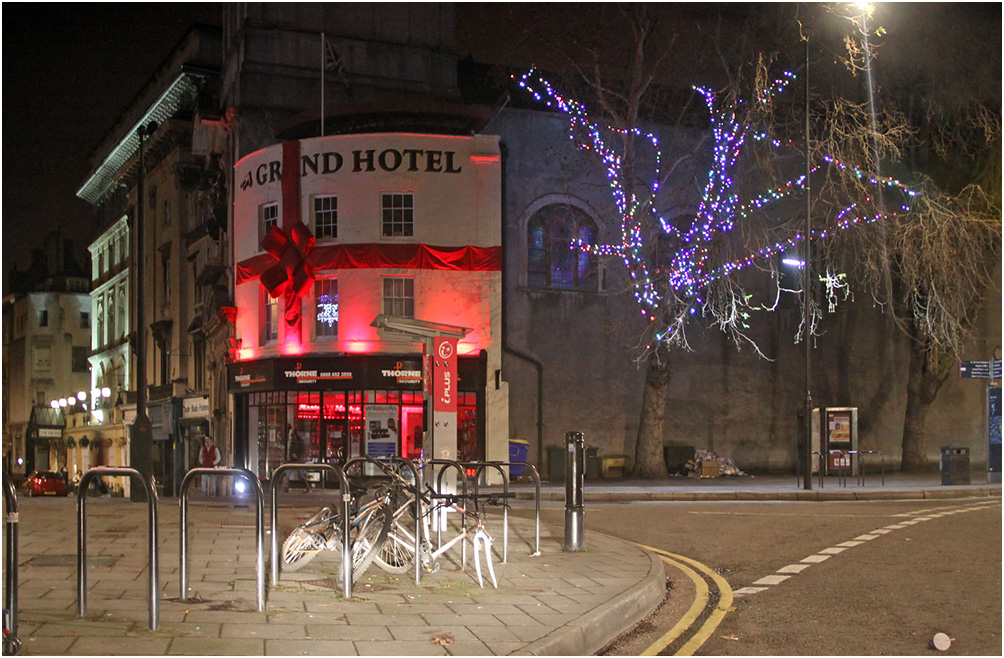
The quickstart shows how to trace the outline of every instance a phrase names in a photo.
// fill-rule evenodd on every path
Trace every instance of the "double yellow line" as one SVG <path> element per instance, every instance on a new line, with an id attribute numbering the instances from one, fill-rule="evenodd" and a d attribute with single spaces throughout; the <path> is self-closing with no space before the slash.
<path id="1" fill-rule="evenodd" d="M 663 561 L 679 569 L 694 582 L 696 590 L 695 600 L 685 614 L 674 627 L 639 655 L 646 656 L 657 655 L 677 639 L 694 624 L 707 606 L 709 599 L 709 587 L 703 577 L 688 565 L 692 565 L 712 579 L 718 588 L 720 596 L 717 606 L 697 631 L 675 654 L 679 656 L 693 655 L 707 640 L 718 626 L 733 604 L 733 592 L 727 581 L 704 564 L 690 558 L 636 543 L 640 547 L 658 554 Z"/>

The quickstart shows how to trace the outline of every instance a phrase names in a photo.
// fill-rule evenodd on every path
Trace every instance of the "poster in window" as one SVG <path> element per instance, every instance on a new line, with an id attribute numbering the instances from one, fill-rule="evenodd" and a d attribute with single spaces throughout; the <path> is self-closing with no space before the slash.
<path id="1" fill-rule="evenodd" d="M 397 423 L 398 405 L 380 404 L 365 405 L 366 427 L 366 454 L 371 457 L 389 457 L 397 454 L 397 450 L 399 430 Z"/>

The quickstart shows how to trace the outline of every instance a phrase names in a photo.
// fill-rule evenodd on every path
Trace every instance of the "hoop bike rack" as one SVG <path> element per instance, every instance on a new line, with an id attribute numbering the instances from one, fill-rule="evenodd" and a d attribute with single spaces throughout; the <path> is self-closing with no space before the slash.
<path id="1" fill-rule="evenodd" d="M 5 590 L 4 607 L 9 620 L 5 619 L 4 628 L 3 646 L 4 652 L 12 655 L 18 653 L 20 646 L 20 641 L 17 635 L 18 627 L 18 598 L 19 576 L 18 566 L 19 530 L 19 510 L 16 490 L 9 474 L 4 472 L 4 502 L 6 518 L 5 567 Z"/>
<path id="2" fill-rule="evenodd" d="M 81 478 L 77 493 L 77 527 L 78 531 L 77 560 L 78 617 L 86 616 L 87 597 L 86 554 L 86 499 L 90 481 L 99 476 L 133 477 L 139 479 L 145 489 L 148 504 L 149 540 L 149 630 L 157 630 L 159 623 L 159 564 L 157 496 L 155 487 L 150 479 L 136 469 L 125 467 L 96 467 L 88 470 Z"/>
<path id="3" fill-rule="evenodd" d="M 351 598 L 352 588 L 351 543 L 348 530 L 349 526 L 351 495 L 347 478 L 340 467 L 322 463 L 288 463 L 278 466 L 272 473 L 270 485 L 271 519 L 270 574 L 270 584 L 274 586 L 278 585 L 280 572 L 278 527 L 278 509 L 277 492 L 283 476 L 292 470 L 327 472 L 334 474 L 338 479 L 341 492 L 342 536 L 342 560 L 343 594 L 346 599 Z"/>
<path id="4" fill-rule="evenodd" d="M 257 611 L 263 611 L 265 603 L 264 560 L 264 497 L 261 485 L 256 475 L 244 468 L 198 467 L 189 470 L 183 478 L 180 488 L 180 537 L 179 566 L 180 600 L 187 600 L 188 581 L 187 574 L 187 523 L 188 491 L 192 481 L 196 475 L 205 475 L 219 477 L 230 476 L 243 478 L 249 482 L 256 499 L 255 519 L 256 541 L 256 597 Z"/>

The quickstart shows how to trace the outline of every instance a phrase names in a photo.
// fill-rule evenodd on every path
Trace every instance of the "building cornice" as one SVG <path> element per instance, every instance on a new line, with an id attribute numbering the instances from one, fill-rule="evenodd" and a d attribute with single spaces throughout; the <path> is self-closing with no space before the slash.
<path id="1" fill-rule="evenodd" d="M 100 163 L 89 175 L 82 186 L 77 191 L 75 195 L 96 206 L 114 184 L 122 169 L 138 151 L 139 143 L 138 128 L 152 121 L 162 124 L 170 119 L 180 109 L 197 98 L 201 82 L 217 74 L 207 71 L 184 66 L 173 80 L 143 114 L 131 126 Z"/>

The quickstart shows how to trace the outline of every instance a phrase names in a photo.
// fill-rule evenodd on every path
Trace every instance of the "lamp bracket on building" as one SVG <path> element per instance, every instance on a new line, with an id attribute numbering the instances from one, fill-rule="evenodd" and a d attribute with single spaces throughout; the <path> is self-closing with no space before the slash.
<path id="1" fill-rule="evenodd" d="M 416 337 L 427 339 L 441 337 L 463 338 L 473 330 L 468 328 L 383 314 L 378 314 L 370 326 L 376 327 L 378 335 L 383 339 L 392 340 L 412 340 Z"/>

